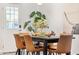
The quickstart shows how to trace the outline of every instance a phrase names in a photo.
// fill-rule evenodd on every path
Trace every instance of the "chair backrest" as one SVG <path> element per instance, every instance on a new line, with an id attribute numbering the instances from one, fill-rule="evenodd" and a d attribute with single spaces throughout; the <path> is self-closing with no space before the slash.
<path id="1" fill-rule="evenodd" d="M 57 48 L 57 52 L 62 53 L 66 53 L 70 52 L 71 48 L 72 40 L 72 35 L 60 35 L 60 38 L 58 42 Z"/>
<path id="2" fill-rule="evenodd" d="M 23 32 L 19 34 L 25 35 L 29 35 L 29 33 L 27 32 Z"/>
<path id="3" fill-rule="evenodd" d="M 20 38 L 19 34 L 14 34 L 16 45 L 17 48 L 19 49 L 23 49 L 25 47 L 23 43 Z"/>
<path id="4" fill-rule="evenodd" d="M 35 51 L 35 49 L 34 45 L 32 41 L 32 37 L 29 35 L 24 35 L 25 44 L 26 46 L 26 50 L 31 52 Z"/>

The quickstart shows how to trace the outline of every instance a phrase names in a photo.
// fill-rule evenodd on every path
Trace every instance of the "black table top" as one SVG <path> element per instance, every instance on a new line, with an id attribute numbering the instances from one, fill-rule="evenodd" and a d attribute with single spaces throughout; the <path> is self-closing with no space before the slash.
<path id="1" fill-rule="evenodd" d="M 44 36 L 46 37 L 34 36 L 32 36 L 32 40 L 35 41 L 40 41 L 41 42 L 46 41 L 50 43 L 57 42 L 58 42 L 59 38 L 58 36 L 54 36 L 48 37 Z"/>
<path id="2" fill-rule="evenodd" d="M 45 36 L 44 37 L 40 36 L 32 36 L 32 38 L 37 39 L 48 40 L 59 39 L 61 37 L 57 36 L 53 36 L 49 37 Z"/>

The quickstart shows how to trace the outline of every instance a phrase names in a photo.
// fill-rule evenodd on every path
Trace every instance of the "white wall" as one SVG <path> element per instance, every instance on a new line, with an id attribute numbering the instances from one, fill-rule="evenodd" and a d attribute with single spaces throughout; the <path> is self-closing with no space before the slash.
<path id="1" fill-rule="evenodd" d="M 41 12 L 46 15 L 48 22 L 49 26 L 49 30 L 53 30 L 54 32 L 59 33 L 63 31 L 63 21 L 64 17 L 63 13 L 64 9 L 63 8 L 63 4 L 54 4 L 50 3 L 46 3 L 41 5 L 33 4 L 22 4 L 22 10 L 24 10 L 20 12 L 23 12 L 19 14 L 21 14 L 21 20 L 22 18 L 21 22 L 23 25 L 24 21 L 29 20 L 29 16 L 31 12 L 37 10 Z M 59 29 L 59 30 L 58 31 L 58 29 Z"/>
<path id="2" fill-rule="evenodd" d="M 19 9 L 19 19 L 20 21 L 19 22 L 22 26 L 24 22 L 31 19 L 29 19 L 29 14 L 33 11 L 37 10 L 40 11 L 46 15 L 49 25 L 50 29 L 48 30 L 52 30 L 56 32 L 57 33 L 63 32 L 63 18 L 64 20 L 63 16 L 63 12 L 64 8 L 63 10 L 63 4 L 50 4 L 52 3 L 48 4 L 47 3 L 39 6 L 39 5 L 33 3 L 29 4 L 30 3 L 26 4 L 25 3 L 21 4 L 18 4 L 14 3 L 16 4 L 0 4 L 0 29 L 2 34 L 0 34 L 0 40 L 2 40 L 4 47 L 3 49 L 6 51 L 12 51 L 16 50 L 15 41 L 13 35 L 14 32 L 17 32 L 17 28 L 16 30 L 7 30 L 4 28 L 5 22 L 5 7 L 8 6 L 12 6 L 20 8 Z"/>
<path id="3" fill-rule="evenodd" d="M 60 4 L 56 3 L 58 4 L 54 3 L 56 4 L 52 4 L 48 3 L 50 4 L 44 4 L 41 8 L 42 10 L 41 11 L 46 14 L 49 25 L 49 29 L 54 31 L 55 33 L 59 33 L 63 32 L 63 18 L 64 20 L 63 15 L 64 17 L 63 13 L 64 9 L 63 8 L 63 4 Z M 59 30 L 58 31 L 58 29 L 59 29 Z"/>
<path id="4" fill-rule="evenodd" d="M 13 5 L 15 4 L 5 4 L 1 3 L 3 4 L 0 3 L 0 41 L 3 43 L 0 43 L 0 49 L 3 51 L 15 51 L 16 49 L 15 44 L 15 40 L 13 36 L 13 33 L 18 31 L 16 30 L 18 29 L 14 30 L 7 30 L 5 27 L 6 23 L 5 14 L 5 7 L 10 6 L 18 7 L 18 9 L 20 5 L 18 4 Z"/>

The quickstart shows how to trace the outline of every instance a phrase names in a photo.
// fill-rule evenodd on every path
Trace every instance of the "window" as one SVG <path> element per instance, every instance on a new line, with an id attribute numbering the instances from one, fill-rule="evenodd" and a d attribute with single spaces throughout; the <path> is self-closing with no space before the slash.
<path id="1" fill-rule="evenodd" d="M 16 7 L 6 7 L 6 27 L 9 29 L 14 29 L 18 28 L 18 8 Z"/>

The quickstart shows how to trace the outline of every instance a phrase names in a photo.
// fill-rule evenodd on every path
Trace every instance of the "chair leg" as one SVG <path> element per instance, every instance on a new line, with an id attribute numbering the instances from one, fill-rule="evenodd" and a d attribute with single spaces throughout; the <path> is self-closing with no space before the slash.
<path id="1" fill-rule="evenodd" d="M 40 55 L 40 52 L 37 52 L 36 55 Z"/>
<path id="2" fill-rule="evenodd" d="M 61 53 L 58 53 L 58 55 L 61 55 Z"/>
<path id="3" fill-rule="evenodd" d="M 36 55 L 40 55 L 40 52 L 36 52 Z M 32 56 L 33 55 L 35 55 L 35 52 L 31 52 Z M 27 55 L 28 55 L 31 53 L 29 51 L 27 51 Z"/>
<path id="4" fill-rule="evenodd" d="M 67 52 L 69 53 L 66 53 L 66 55 L 71 55 L 71 52 Z"/>
<path id="5" fill-rule="evenodd" d="M 32 55 L 35 55 L 35 52 L 32 52 Z"/>
<path id="6" fill-rule="evenodd" d="M 53 54 L 54 56 L 54 53 Z"/>
<path id="7" fill-rule="evenodd" d="M 49 55 L 51 55 L 51 52 L 49 52 Z"/>
<path id="8" fill-rule="evenodd" d="M 20 54 L 20 49 L 17 49 L 17 54 L 20 55 L 21 53 Z"/>
<path id="9" fill-rule="evenodd" d="M 27 53 L 26 51 L 27 55 L 29 54 L 28 50 Z"/>

